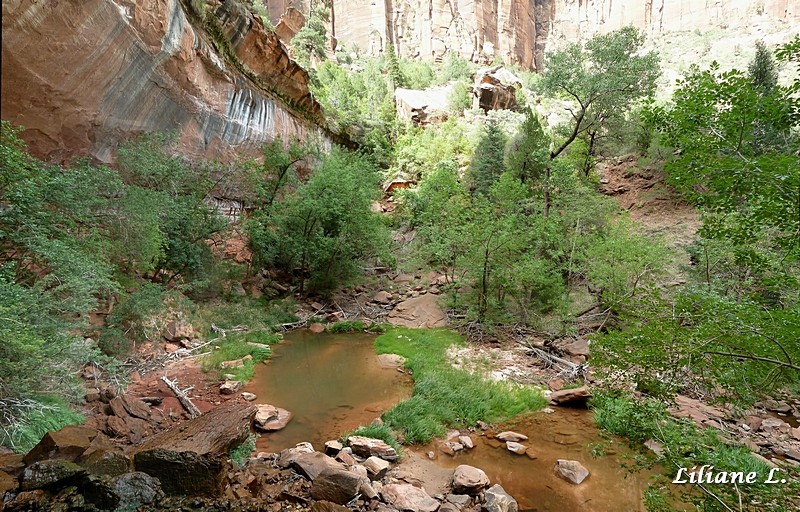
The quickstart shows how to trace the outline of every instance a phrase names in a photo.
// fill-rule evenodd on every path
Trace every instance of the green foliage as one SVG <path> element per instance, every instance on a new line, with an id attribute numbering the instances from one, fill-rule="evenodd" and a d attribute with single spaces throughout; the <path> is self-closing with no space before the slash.
<path id="1" fill-rule="evenodd" d="M 363 322 L 356 320 L 352 321 L 339 321 L 331 324 L 326 327 L 327 332 L 334 333 L 343 333 L 358 332 L 366 330 L 366 327 Z"/>
<path id="2" fill-rule="evenodd" d="M 755 41 L 756 52 L 754 57 L 748 67 L 748 73 L 752 82 L 753 87 L 763 95 L 768 95 L 773 92 L 778 82 L 778 71 L 776 62 L 772 54 L 767 48 L 763 41 Z"/>
<path id="3" fill-rule="evenodd" d="M 429 88 L 435 84 L 436 78 L 435 72 L 429 63 L 421 60 L 401 59 L 399 62 L 401 73 L 405 80 L 406 86 L 411 89 L 416 89 L 420 90 Z"/>
<path id="4" fill-rule="evenodd" d="M 444 64 L 437 73 L 437 83 L 442 84 L 452 81 L 460 81 L 471 82 L 471 78 L 474 70 L 474 65 L 470 62 L 454 52 L 449 52 L 447 56 Z"/>
<path id="5" fill-rule="evenodd" d="M 614 393 L 596 393 L 591 404 L 598 426 L 612 433 L 624 436 L 638 445 L 648 440 L 655 440 L 663 446 L 663 452 L 655 458 L 638 457 L 639 467 L 651 467 L 656 462 L 666 469 L 670 478 L 661 477 L 651 485 L 646 494 L 647 510 L 674 510 L 666 504 L 678 500 L 684 503 L 690 503 L 702 510 L 714 511 L 739 509 L 739 503 L 758 504 L 758 510 L 780 511 L 797 509 L 797 498 L 800 487 L 800 477 L 795 470 L 785 485 L 764 484 L 770 469 L 766 464 L 754 458 L 747 447 L 732 445 L 722 439 L 715 429 L 698 429 L 693 422 L 671 418 L 664 404 L 652 399 L 637 400 Z M 757 472 L 756 483 L 739 486 L 727 484 L 703 484 L 710 493 L 700 492 L 692 485 L 670 486 L 666 483 L 674 478 L 677 468 L 699 467 L 705 465 L 713 466 L 715 472 Z M 782 472 L 781 477 L 788 476 Z"/>
<path id="6" fill-rule="evenodd" d="M 248 229 L 255 249 L 269 247 L 269 254 L 263 249 L 257 257 L 287 272 L 294 272 L 297 276 L 300 293 L 306 292 L 306 283 L 311 291 L 327 293 L 355 276 L 359 270 L 358 262 L 364 258 L 385 255 L 388 233 L 380 217 L 370 209 L 378 191 L 377 175 L 373 166 L 365 157 L 335 149 L 324 158 L 307 183 L 299 185 L 294 193 L 283 202 L 280 209 L 272 214 L 263 211 L 254 215 Z"/>
<path id="7" fill-rule="evenodd" d="M 393 353 L 406 357 L 406 366 L 411 372 L 415 380 L 413 397 L 399 404 L 382 416 L 388 427 L 402 431 L 406 443 L 428 442 L 432 437 L 443 435 L 447 426 L 462 427 L 473 425 L 477 420 L 492 421 L 502 421 L 523 413 L 544 407 L 546 402 L 538 389 L 484 380 L 452 367 L 446 359 L 446 352 L 449 346 L 463 344 L 462 338 L 454 332 L 445 330 L 420 330 L 393 328 L 377 338 L 375 343 L 378 353 Z"/>
<path id="8" fill-rule="evenodd" d="M 457 122 L 453 117 L 443 123 L 431 126 L 423 130 L 418 128 L 411 128 L 399 136 L 396 143 L 395 162 L 392 170 L 396 174 L 400 174 L 413 179 L 423 178 L 441 164 L 446 162 L 458 168 L 466 165 L 474 147 L 465 126 Z"/>
<path id="9" fill-rule="evenodd" d="M 534 110 L 526 109 L 525 118 L 517 133 L 509 142 L 506 157 L 507 166 L 510 172 L 522 182 L 533 184 L 539 181 L 544 177 L 549 166 L 549 154 L 550 138 L 544 131 L 538 114 Z"/>
<path id="10" fill-rule="evenodd" d="M 641 383 L 659 382 L 657 389 L 647 386 L 652 393 L 669 395 L 690 382 L 709 390 L 713 389 L 716 396 L 733 401 L 753 401 L 759 394 L 800 382 L 800 369 L 792 362 L 800 360 L 800 348 L 796 342 L 800 326 L 800 309 L 796 303 L 785 309 L 768 309 L 751 301 L 733 299 L 703 287 L 687 290 L 668 302 L 655 298 L 650 303 L 640 302 L 635 317 L 627 317 L 627 327 L 599 338 L 596 345 L 598 358 L 609 370 L 634 368 L 633 374 Z"/>
<path id="11" fill-rule="evenodd" d="M 387 73 L 389 78 L 390 88 L 392 91 L 398 88 L 402 88 L 407 86 L 407 79 L 403 73 L 399 61 L 395 52 L 393 44 L 390 41 L 386 46 L 386 61 Z"/>
<path id="12" fill-rule="evenodd" d="M 247 334 L 241 335 L 233 334 L 222 338 L 213 344 L 213 350 L 203 358 L 202 365 L 203 372 L 215 371 L 219 374 L 233 374 L 236 381 L 247 382 L 254 376 L 255 365 L 269 358 L 271 354 L 271 348 L 266 344 L 248 340 Z M 221 363 L 245 358 L 248 356 L 252 357 L 243 360 L 243 366 L 231 368 L 220 368 Z M 275 343 L 281 338 L 277 335 L 273 335 L 268 341 Z"/>
<path id="13" fill-rule="evenodd" d="M 394 449 L 398 454 L 402 454 L 402 449 L 392 429 L 384 424 L 377 424 L 373 423 L 365 426 L 360 426 L 352 431 L 341 436 L 342 442 L 346 441 L 348 437 L 355 436 L 362 436 L 381 440 L 385 442 Z"/>
<path id="14" fill-rule="evenodd" d="M 505 170 L 503 165 L 505 152 L 506 136 L 497 124 L 491 122 L 486 124 L 477 144 L 469 169 L 469 175 L 472 189 L 478 194 L 486 195 L 493 184 Z"/>
<path id="15" fill-rule="evenodd" d="M 83 417 L 75 412 L 61 399 L 51 395 L 44 395 L 31 399 L 11 400 L 0 395 L 0 439 L 0 446 L 8 447 L 18 453 L 25 453 L 31 450 L 42 438 L 48 431 L 57 431 L 68 425 L 79 424 L 85 421 Z"/>
<path id="16" fill-rule="evenodd" d="M 323 60 L 326 58 L 326 49 L 328 42 L 326 23 L 329 19 L 329 9 L 322 7 L 312 11 L 305 24 L 292 39 L 291 46 L 295 60 L 305 68 L 309 68 L 312 63 L 312 59 Z"/>
<path id="17" fill-rule="evenodd" d="M 667 260 L 667 249 L 656 240 L 636 234 L 631 223 L 620 219 L 588 242 L 577 260 L 585 270 L 585 274 L 594 286 L 601 289 L 600 298 L 604 305 L 615 311 L 619 311 L 635 302 L 637 292 L 654 284 L 655 278 L 659 276 Z"/>
<path id="18" fill-rule="evenodd" d="M 242 468 L 245 464 L 247 460 L 253 453 L 256 447 L 256 437 L 254 434 L 250 434 L 244 442 L 230 450 L 229 457 L 238 468 Z"/>
<path id="19" fill-rule="evenodd" d="M 465 109 L 471 108 L 472 102 L 472 96 L 469 84 L 466 82 L 461 80 L 454 83 L 453 87 L 448 97 L 448 110 L 451 115 L 456 116 L 461 115 Z"/>
<path id="20" fill-rule="evenodd" d="M 128 260 L 138 264 L 140 270 L 153 269 L 154 274 L 166 272 L 168 283 L 180 278 L 185 282 L 204 279 L 212 261 L 211 252 L 205 241 L 224 228 L 226 222 L 204 201 L 213 184 L 207 169 L 190 167 L 178 157 L 169 155 L 176 141 L 174 134 L 145 134 L 121 147 L 118 156 L 118 163 L 130 186 L 124 191 L 132 196 L 123 200 L 123 205 L 130 209 L 121 211 L 127 224 L 138 223 L 134 229 L 135 237 L 130 237 L 127 231 L 119 230 L 123 234 L 118 239 L 123 246 L 128 248 L 136 241 L 146 240 L 138 254 L 128 255 Z"/>
<path id="21" fill-rule="evenodd" d="M 654 93 L 656 80 L 660 74 L 659 59 L 655 52 L 643 53 L 644 34 L 630 26 L 607 34 L 596 35 L 583 45 L 578 42 L 571 43 L 564 49 L 548 53 L 540 85 L 543 91 L 575 102 L 575 106 L 570 111 L 572 117 L 563 140 L 551 153 L 551 158 L 556 158 L 578 138 L 585 138 L 588 145 L 588 154 L 593 157 L 593 145 L 598 136 L 603 136 L 608 128 L 608 121 L 616 116 L 623 116 L 633 103 Z"/>
<path id="22" fill-rule="evenodd" d="M 395 108 L 392 97 L 392 90 L 382 72 L 383 67 L 380 61 L 371 60 L 364 63 L 359 71 L 351 73 L 331 61 L 322 62 L 317 69 L 316 78 L 310 85 L 313 93 L 322 106 L 332 129 L 349 134 L 353 139 L 361 143 L 381 165 L 387 165 L 392 148 L 390 143 L 396 130 Z"/>

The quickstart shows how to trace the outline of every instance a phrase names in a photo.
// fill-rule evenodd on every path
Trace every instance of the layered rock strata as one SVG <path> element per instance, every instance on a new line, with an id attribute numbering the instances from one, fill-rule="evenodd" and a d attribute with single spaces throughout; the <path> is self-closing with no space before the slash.
<path id="1" fill-rule="evenodd" d="M 253 153 L 261 144 L 276 137 L 319 137 L 326 140 L 319 104 L 309 95 L 307 73 L 290 58 L 278 38 L 236 0 L 205 4 L 201 1 L 157 0 L 67 0 L 56 2 L 29 0 L 4 0 L 2 8 L 2 118 L 26 127 L 23 136 L 36 156 L 62 161 L 76 154 L 87 154 L 108 163 L 119 143 L 140 132 L 175 130 L 179 133 L 180 151 L 190 157 L 224 158 L 243 153 Z"/>

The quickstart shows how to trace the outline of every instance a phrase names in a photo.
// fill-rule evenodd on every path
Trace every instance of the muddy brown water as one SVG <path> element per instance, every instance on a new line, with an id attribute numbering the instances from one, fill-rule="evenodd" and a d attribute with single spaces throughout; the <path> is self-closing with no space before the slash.
<path id="1" fill-rule="evenodd" d="M 529 436 L 524 444 L 530 448 L 535 458 L 513 454 L 507 451 L 504 444 L 479 431 L 474 433 L 475 448 L 452 457 L 438 451 L 435 443 L 407 448 L 403 463 L 404 470 L 418 478 L 430 494 L 445 492 L 454 467 L 467 464 L 483 469 L 493 483 L 498 483 L 518 501 L 520 510 L 563 512 L 630 512 L 643 510 L 642 495 L 650 475 L 645 473 L 630 474 L 622 466 L 626 447 L 613 438 L 605 456 L 592 457 L 590 446 L 603 441 L 589 411 L 582 409 L 556 408 L 552 414 L 538 412 L 502 426 Z M 381 367 L 373 347 L 374 336 L 358 334 L 315 334 L 304 330 L 288 333 L 282 344 L 274 346 L 273 357 L 266 365 L 259 365 L 255 377 L 245 389 L 258 395 L 256 403 L 268 403 L 293 411 L 294 417 L 284 430 L 262 435 L 257 442 L 257 451 L 276 452 L 306 440 L 321 451 L 323 443 L 359 426 L 367 424 L 397 403 L 411 395 L 411 378 L 395 369 Z M 590 476 L 578 487 L 555 476 L 553 467 L 557 459 L 578 459 L 590 472 Z M 428 451 L 436 452 L 434 461 L 427 458 Z"/>
<path id="2" fill-rule="evenodd" d="M 397 403 L 410 396 L 412 384 L 411 377 L 394 369 L 381 367 L 373 346 L 375 336 L 361 333 L 335 334 L 316 334 L 306 330 L 289 332 L 280 344 L 273 346 L 273 355 L 265 365 L 258 365 L 254 378 L 244 389 L 257 395 L 256 403 L 266 403 L 292 411 L 294 417 L 284 430 L 262 435 L 256 442 L 258 451 L 276 452 L 304 441 L 311 442 L 317 450 L 321 450 L 325 441 L 335 439 L 361 425 L 366 425 Z"/>

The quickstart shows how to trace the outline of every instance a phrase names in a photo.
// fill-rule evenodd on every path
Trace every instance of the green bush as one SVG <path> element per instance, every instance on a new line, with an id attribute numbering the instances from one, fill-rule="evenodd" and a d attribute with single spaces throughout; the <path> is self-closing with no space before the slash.
<path id="1" fill-rule="evenodd" d="M 242 468 L 247 460 L 255 450 L 256 446 L 256 437 L 254 434 L 250 434 L 244 442 L 230 450 L 229 457 L 238 468 Z"/>

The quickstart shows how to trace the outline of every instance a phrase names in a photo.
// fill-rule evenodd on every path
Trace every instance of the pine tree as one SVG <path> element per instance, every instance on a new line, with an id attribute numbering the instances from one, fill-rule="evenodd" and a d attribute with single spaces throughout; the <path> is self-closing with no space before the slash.
<path id="1" fill-rule="evenodd" d="M 506 141 L 506 136 L 496 123 L 490 121 L 485 125 L 484 132 L 476 148 L 469 170 L 473 190 L 477 194 L 488 195 L 489 189 L 505 170 L 503 166 Z"/>

